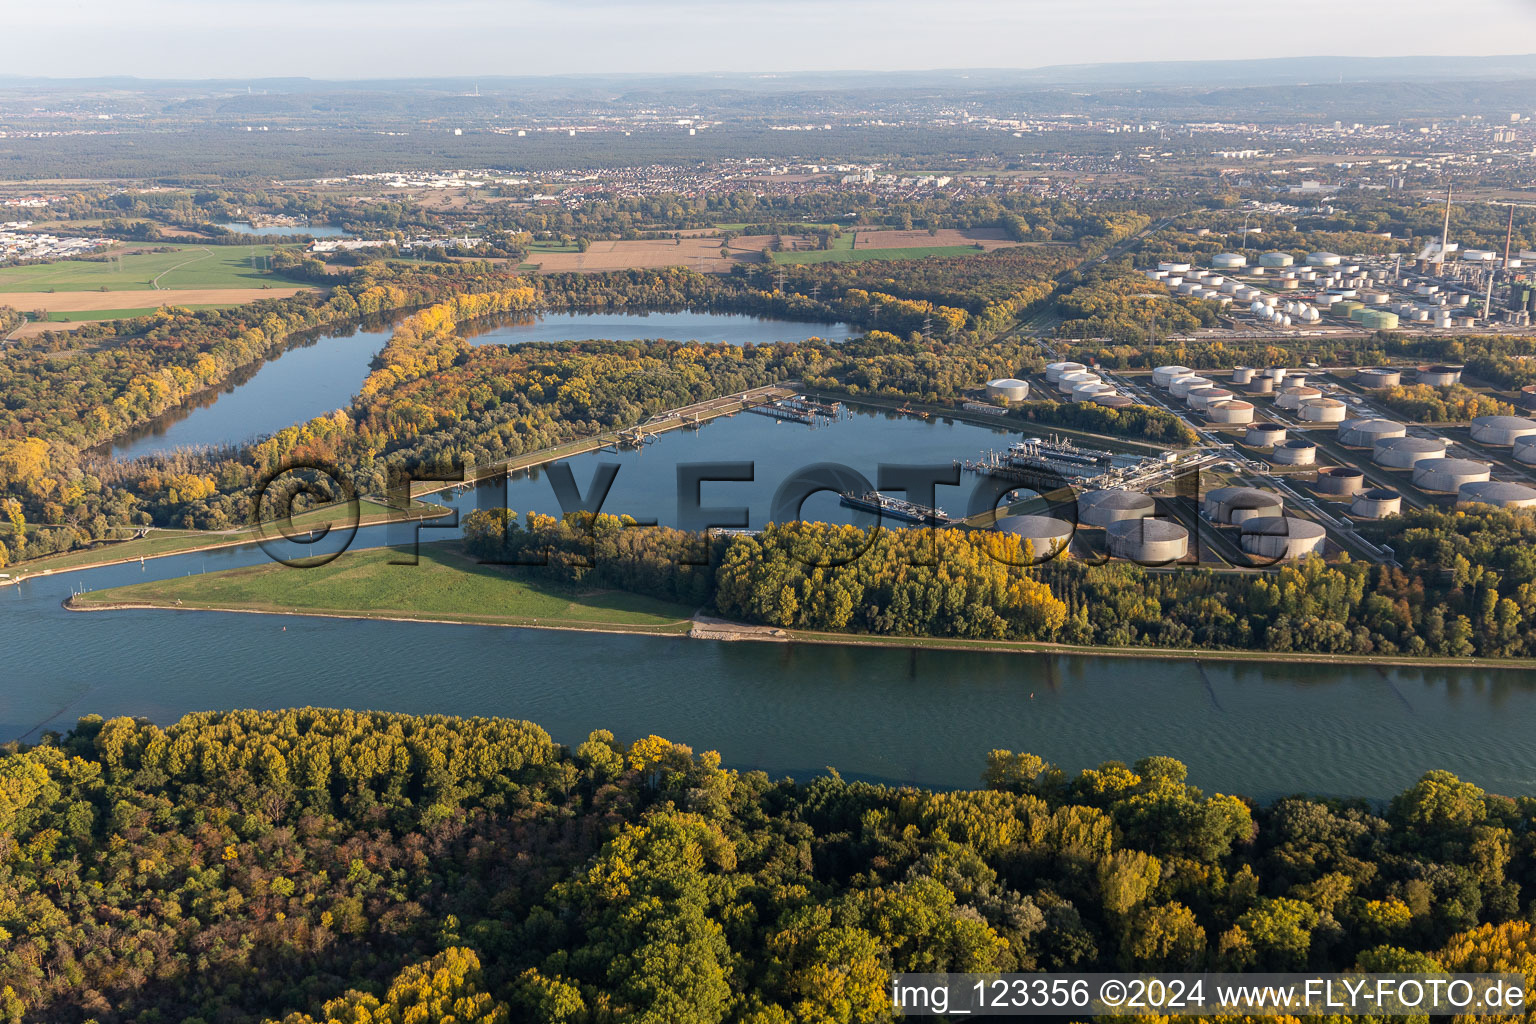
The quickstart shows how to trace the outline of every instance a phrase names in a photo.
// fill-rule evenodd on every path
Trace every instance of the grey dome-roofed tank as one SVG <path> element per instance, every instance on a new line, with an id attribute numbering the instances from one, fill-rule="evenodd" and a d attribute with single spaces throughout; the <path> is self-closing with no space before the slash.
<path id="1" fill-rule="evenodd" d="M 1406 424 L 1394 420 L 1372 418 L 1347 420 L 1340 424 L 1337 437 L 1340 443 L 1348 447 L 1365 448 L 1374 448 L 1376 441 L 1407 436 Z"/>
<path id="2" fill-rule="evenodd" d="M 1032 553 L 1031 564 L 1048 561 L 1063 554 L 1069 546 L 1075 530 L 1074 523 L 1048 516 L 1034 515 L 1015 515 L 999 518 L 995 525 L 998 531 L 1014 535 L 1030 544 Z"/>
<path id="3" fill-rule="evenodd" d="M 1402 497 L 1397 491 L 1381 488 L 1374 488 L 1365 491 L 1357 497 L 1351 507 L 1351 514 L 1357 517 L 1367 519 L 1381 519 L 1391 515 L 1401 514 Z"/>
<path id="4" fill-rule="evenodd" d="M 1270 461 L 1277 465 L 1287 465 L 1294 466 L 1315 464 L 1318 448 L 1316 443 L 1306 438 L 1297 438 L 1288 440 L 1275 448 L 1270 456 Z"/>
<path id="5" fill-rule="evenodd" d="M 1514 416 L 1482 416 L 1474 419 L 1471 424 L 1470 431 L 1473 440 L 1486 445 L 1507 447 L 1513 445 L 1519 438 L 1536 435 L 1536 420 Z"/>
<path id="6" fill-rule="evenodd" d="M 1249 487 L 1232 486 L 1217 488 L 1207 493 L 1202 504 L 1208 518 L 1219 524 L 1238 524 L 1250 518 L 1278 515 L 1283 508 L 1283 500 L 1279 495 L 1272 492 Z"/>
<path id="7" fill-rule="evenodd" d="M 1522 437 L 1514 443 L 1513 456 L 1516 461 L 1524 465 L 1536 466 L 1536 437 Z"/>
<path id="8" fill-rule="evenodd" d="M 1384 438 L 1377 441 L 1373 450 L 1373 462 L 1383 467 L 1397 469 L 1411 469 L 1419 462 L 1430 459 L 1445 458 L 1448 444 L 1441 438 L 1404 437 Z"/>
<path id="9" fill-rule="evenodd" d="M 1114 523 L 1107 530 L 1108 549 L 1111 555 L 1149 565 L 1165 564 L 1180 559 L 1188 553 L 1189 532 L 1183 527 L 1167 520 L 1142 518 Z"/>
<path id="10" fill-rule="evenodd" d="M 1491 468 L 1488 464 L 1464 459 L 1442 458 L 1421 461 L 1415 465 L 1413 473 L 1413 484 L 1425 491 L 1441 493 L 1456 493 L 1464 484 L 1488 481 L 1491 475 Z"/>
<path id="11" fill-rule="evenodd" d="M 1522 484 L 1489 480 L 1464 484 L 1458 490 L 1458 505 L 1483 504 L 1508 509 L 1524 509 L 1536 507 L 1536 489 Z"/>
<path id="12" fill-rule="evenodd" d="M 1319 470 L 1314 486 L 1318 493 L 1333 496 L 1347 496 L 1356 494 L 1364 489 L 1364 475 L 1360 470 L 1347 467 L 1332 467 Z"/>
<path id="13" fill-rule="evenodd" d="M 1079 522 L 1085 525 L 1106 528 L 1112 523 L 1143 518 L 1152 514 L 1155 508 L 1154 500 L 1142 493 L 1123 489 L 1113 488 L 1082 493 L 1078 499 Z"/>
<path id="14" fill-rule="evenodd" d="M 1323 551 L 1326 543 L 1326 532 L 1322 526 L 1309 520 L 1284 516 L 1253 517 L 1241 524 L 1240 546 L 1244 552 L 1261 559 L 1295 559 Z"/>

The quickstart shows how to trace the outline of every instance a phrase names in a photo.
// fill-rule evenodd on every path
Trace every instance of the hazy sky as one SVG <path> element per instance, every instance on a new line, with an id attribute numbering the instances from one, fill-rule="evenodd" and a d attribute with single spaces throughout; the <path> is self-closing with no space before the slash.
<path id="1" fill-rule="evenodd" d="M 63 76 L 129 74 L 145 77 L 263 77 L 292 75 L 325 78 L 670 71 L 993 68 L 1107 61 L 1326 55 L 1385 55 L 1522 53 L 1536 50 L 1536 0 L 1291 0 L 1269 4 L 1201 0 L 581 0 L 0 0 L 0 25 L 23 45 L 7 46 L 0 74 Z"/>

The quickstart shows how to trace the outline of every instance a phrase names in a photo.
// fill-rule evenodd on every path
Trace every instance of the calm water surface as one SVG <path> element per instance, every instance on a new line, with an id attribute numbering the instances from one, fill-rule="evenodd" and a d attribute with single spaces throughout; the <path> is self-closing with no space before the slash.
<path id="1" fill-rule="evenodd" d="M 261 237 L 306 235 L 316 238 L 349 238 L 353 236 L 344 229 L 329 225 L 285 226 L 272 226 L 257 228 L 246 222 L 224 222 L 217 225 L 235 233 Z"/>

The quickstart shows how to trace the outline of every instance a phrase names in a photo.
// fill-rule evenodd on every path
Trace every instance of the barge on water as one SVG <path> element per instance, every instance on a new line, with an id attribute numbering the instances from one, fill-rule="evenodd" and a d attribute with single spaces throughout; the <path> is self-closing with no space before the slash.
<path id="1" fill-rule="evenodd" d="M 952 524 L 953 520 L 940 508 L 932 508 L 908 501 L 895 498 L 877 491 L 871 491 L 861 494 L 840 492 L 841 504 L 851 508 L 873 512 L 883 517 L 936 526 Z"/>

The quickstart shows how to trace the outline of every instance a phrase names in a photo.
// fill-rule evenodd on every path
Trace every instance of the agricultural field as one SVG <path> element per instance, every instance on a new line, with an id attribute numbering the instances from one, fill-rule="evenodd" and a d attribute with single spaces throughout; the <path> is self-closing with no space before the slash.
<path id="1" fill-rule="evenodd" d="M 919 259 L 932 256 L 956 256 L 980 254 L 985 251 L 980 245 L 959 246 L 931 246 L 896 248 L 858 249 L 854 248 L 781 252 L 772 254 L 772 261 L 777 264 L 801 264 L 831 262 L 853 262 L 887 260 Z"/>
<path id="2" fill-rule="evenodd" d="M 243 246 L 170 246 L 166 252 L 150 252 L 146 246 L 114 252 L 111 260 L 67 260 L 46 264 L 0 268 L 0 296 L 22 293 L 130 291 L 193 289 L 257 288 L 283 279 L 267 271 L 274 247 L 270 245 Z"/>

